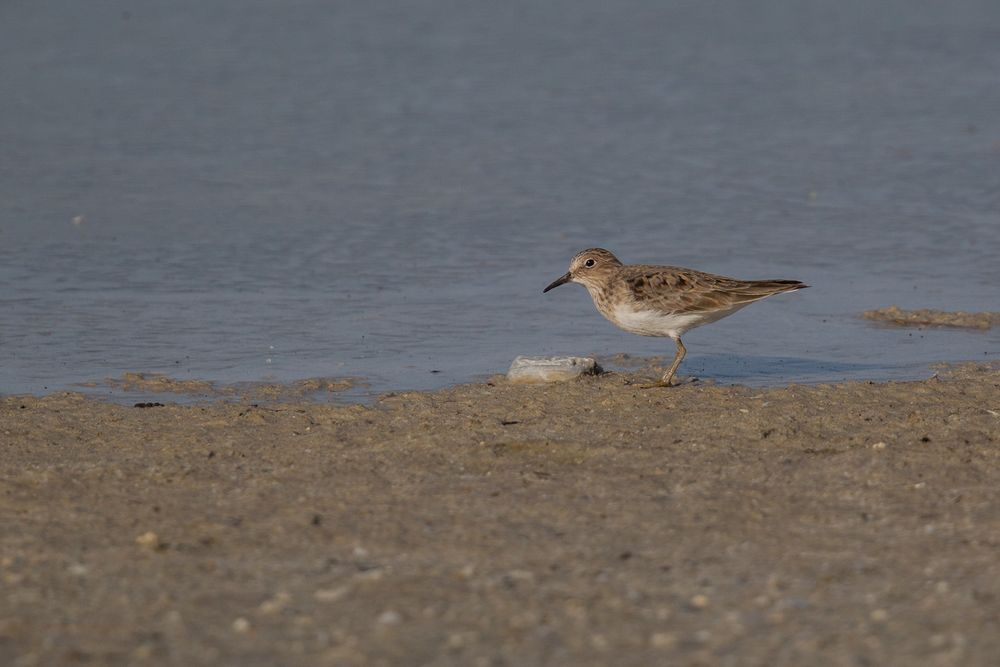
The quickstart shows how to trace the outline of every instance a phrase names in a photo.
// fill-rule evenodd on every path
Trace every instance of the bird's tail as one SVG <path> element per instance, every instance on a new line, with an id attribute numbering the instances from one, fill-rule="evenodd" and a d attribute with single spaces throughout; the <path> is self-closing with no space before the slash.
<path id="1" fill-rule="evenodd" d="M 753 301 L 777 294 L 807 288 L 809 286 L 799 281 L 793 280 L 754 280 L 752 281 L 744 281 L 739 285 L 729 290 L 734 294 L 741 296 L 740 301 Z"/>
<path id="2" fill-rule="evenodd" d="M 797 280 L 765 280 L 763 281 L 752 281 L 756 288 L 766 292 L 770 294 L 774 294 L 808 288 L 809 286 Z"/>

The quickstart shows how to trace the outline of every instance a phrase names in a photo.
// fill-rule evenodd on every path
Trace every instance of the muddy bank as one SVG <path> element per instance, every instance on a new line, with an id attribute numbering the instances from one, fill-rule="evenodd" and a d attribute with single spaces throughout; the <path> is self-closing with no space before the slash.
<path id="1" fill-rule="evenodd" d="M 0 664 L 648 665 L 653 664 L 992 664 L 1000 645 L 1000 369 L 971 366 L 922 382 L 755 389 L 688 385 L 662 390 L 639 390 L 627 375 L 609 374 L 552 386 L 510 385 L 500 381 L 439 392 L 389 395 L 372 407 L 284 403 L 131 408 L 93 402 L 76 395 L 0 399 Z"/>
<path id="2" fill-rule="evenodd" d="M 249 382 L 230 384 L 223 384 L 202 380 L 178 379 L 159 373 L 127 372 L 119 378 L 108 378 L 102 382 L 92 382 L 82 383 L 76 386 L 91 389 L 106 387 L 123 394 L 127 392 L 160 396 L 171 394 L 186 397 L 190 400 L 197 398 L 221 398 L 248 401 L 293 401 L 311 398 L 323 399 L 333 393 L 345 391 L 366 383 L 356 378 L 308 378 L 289 383 Z"/>
<path id="3" fill-rule="evenodd" d="M 902 309 L 897 306 L 866 311 L 862 314 L 863 318 L 889 325 L 897 326 L 969 328 L 987 330 L 994 326 L 1000 325 L 1000 313 L 987 312 L 944 311 L 929 309 L 907 310 Z"/>

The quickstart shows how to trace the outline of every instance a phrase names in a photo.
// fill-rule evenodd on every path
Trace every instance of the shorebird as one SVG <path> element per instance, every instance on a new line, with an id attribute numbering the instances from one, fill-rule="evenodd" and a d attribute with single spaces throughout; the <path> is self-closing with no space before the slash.
<path id="1" fill-rule="evenodd" d="M 676 342 L 676 353 L 672 364 L 659 381 L 649 387 L 669 387 L 686 351 L 680 337 L 693 328 L 719 320 L 756 301 L 775 294 L 809 287 L 797 280 L 740 280 L 680 267 L 651 265 L 625 265 L 606 249 L 590 248 L 577 253 L 571 261 L 569 271 L 546 287 L 543 293 L 568 282 L 578 283 L 586 287 L 598 311 L 619 328 L 632 333 L 647 336 L 669 337 Z"/>

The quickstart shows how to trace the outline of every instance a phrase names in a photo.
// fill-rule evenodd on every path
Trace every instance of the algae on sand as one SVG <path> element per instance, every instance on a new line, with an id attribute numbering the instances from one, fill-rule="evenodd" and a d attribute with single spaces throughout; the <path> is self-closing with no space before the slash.
<path id="1" fill-rule="evenodd" d="M 929 309 L 905 310 L 895 305 L 885 308 L 865 311 L 862 315 L 863 318 L 897 326 L 934 326 L 964 328 L 972 328 L 986 330 L 1000 323 L 1000 313 L 994 312 L 984 312 L 944 311 Z"/>

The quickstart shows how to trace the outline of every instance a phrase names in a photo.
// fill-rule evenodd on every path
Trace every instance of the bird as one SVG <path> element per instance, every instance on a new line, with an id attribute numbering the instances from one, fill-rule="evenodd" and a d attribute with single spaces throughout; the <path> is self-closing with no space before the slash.
<path id="1" fill-rule="evenodd" d="M 597 309 L 604 317 L 623 330 L 640 335 L 672 338 L 676 345 L 676 353 L 671 365 L 658 382 L 647 387 L 671 387 L 674 376 L 687 351 L 680 337 L 693 328 L 719 320 L 756 301 L 777 294 L 807 288 L 806 284 L 796 280 L 741 280 L 681 267 L 622 263 L 612 252 L 602 248 L 590 248 L 581 251 L 574 256 L 566 273 L 544 288 L 543 294 L 565 283 L 580 283 L 587 289 Z"/>

